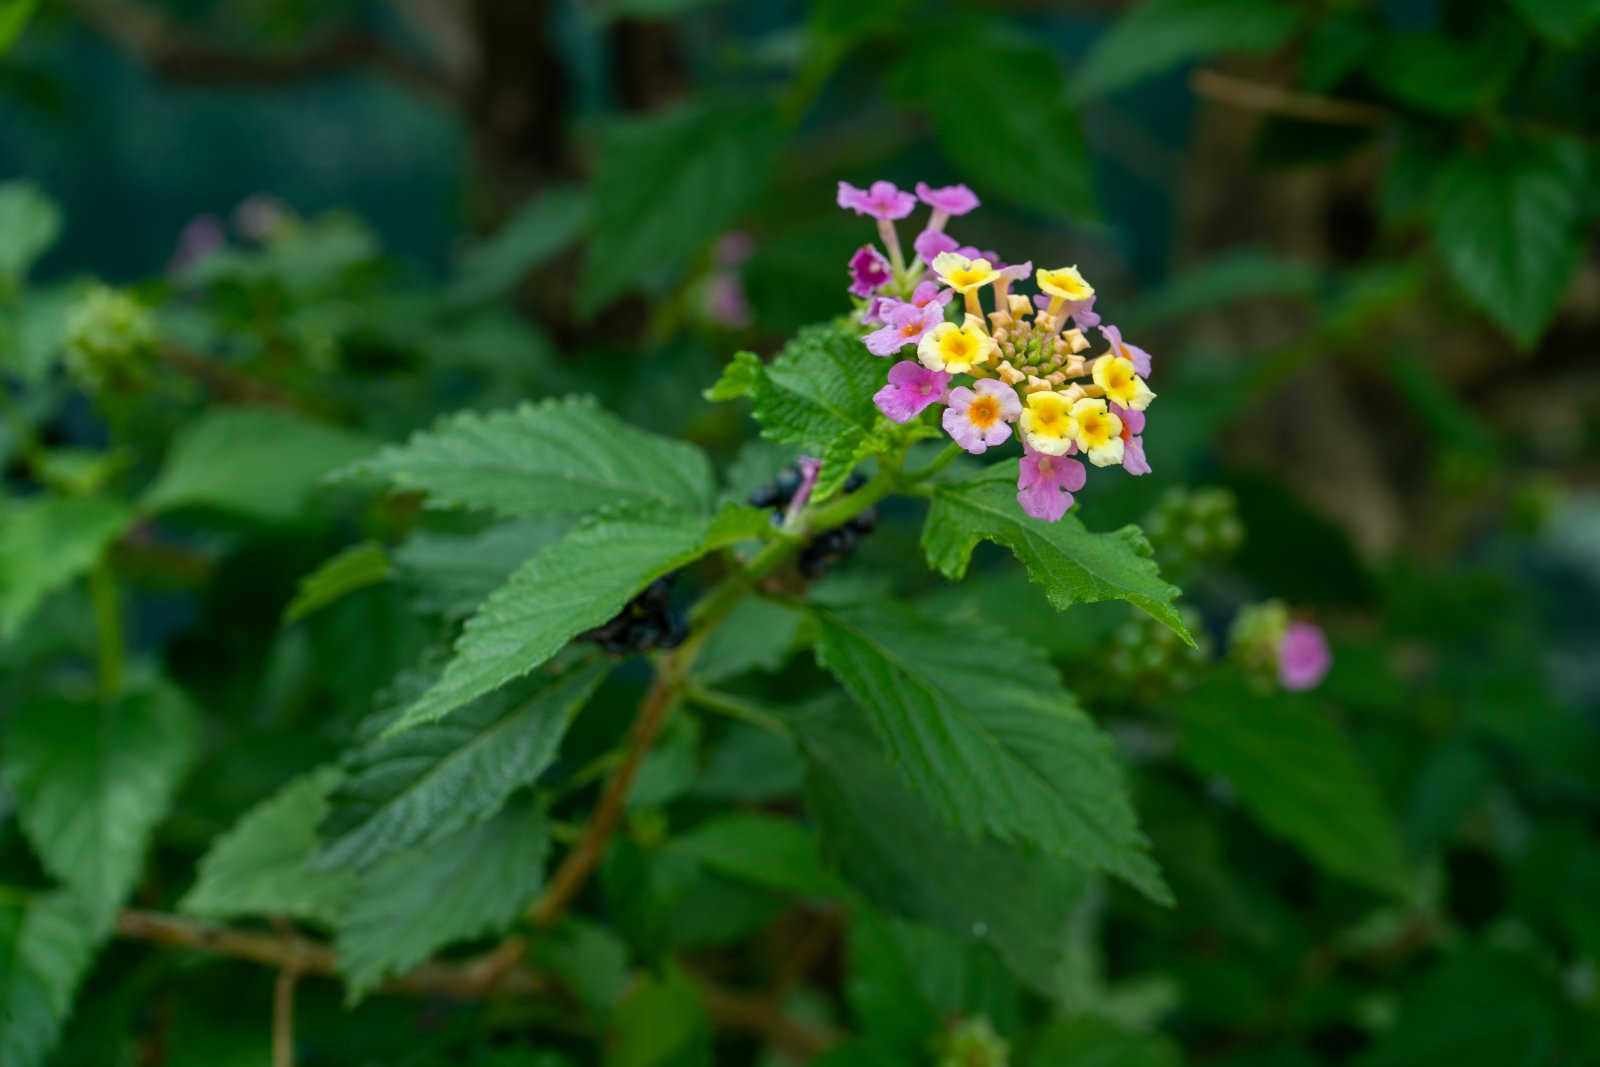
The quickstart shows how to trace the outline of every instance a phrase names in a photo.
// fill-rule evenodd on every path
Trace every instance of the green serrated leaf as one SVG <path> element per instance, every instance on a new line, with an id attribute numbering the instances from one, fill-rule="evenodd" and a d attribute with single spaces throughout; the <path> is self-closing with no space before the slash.
<path id="1" fill-rule="evenodd" d="M 612 618 L 637 593 L 654 580 L 702 555 L 711 519 L 666 515 L 653 520 L 604 517 L 585 523 L 567 537 L 537 554 L 519 569 L 467 620 L 454 654 L 439 680 L 409 707 L 387 733 L 394 734 L 437 719 L 540 666 L 573 637 Z"/>
<path id="2" fill-rule="evenodd" d="M 1587 239 L 1585 208 L 1590 169 L 1583 147 L 1575 141 L 1500 141 L 1486 152 L 1458 155 L 1443 167 L 1434 183 L 1431 207 L 1435 240 L 1447 269 L 1465 293 L 1523 347 L 1531 346 L 1543 333 L 1560 306 Z"/>
<path id="3" fill-rule="evenodd" d="M 153 485 L 146 492 L 139 506 L 144 512 L 158 512 L 186 506 L 212 509 L 270 522 L 286 522 L 301 516 L 324 474 L 369 452 L 373 443 L 362 435 L 280 411 L 262 408 L 220 408 L 203 414 L 180 430 Z"/>
<path id="4" fill-rule="evenodd" d="M 403 444 L 391 446 L 335 475 L 340 479 L 364 476 L 385 480 L 397 489 L 427 493 L 429 506 L 479 508 L 509 517 L 544 515 L 583 516 L 606 508 L 700 512 L 709 508 L 713 486 L 710 465 L 703 453 L 693 446 L 642 431 L 602 409 L 591 399 L 570 396 L 485 415 L 470 411 L 447 417 Z"/>
<path id="5" fill-rule="evenodd" d="M 823 867 L 815 835 L 791 820 L 760 814 L 731 813 L 712 817 L 671 842 L 669 849 L 693 858 L 722 875 L 780 891 L 812 896 L 838 896 L 843 888 L 837 877 Z"/>
<path id="6" fill-rule="evenodd" d="M 1098 40 L 1078 72 L 1073 89 L 1080 98 L 1094 96 L 1125 88 L 1147 77 L 1190 59 L 1216 53 L 1266 53 L 1281 47 L 1298 25 L 1303 13 L 1293 5 L 1266 0 L 1146 0 L 1116 23 Z"/>
<path id="7" fill-rule="evenodd" d="M 301 579 L 296 595 L 285 610 L 284 622 L 292 623 L 332 603 L 355 590 L 387 580 L 391 574 L 390 560 L 382 545 L 375 542 L 365 542 L 346 549 L 331 558 L 310 574 Z"/>
<path id="8" fill-rule="evenodd" d="M 8 725 L 0 768 L 17 804 L 21 824 L 44 867 L 106 916 L 122 903 L 138 876 L 151 832 L 167 811 L 194 750 L 194 713 L 178 689 L 155 683 L 114 701 L 47 698 L 25 703 Z"/>
<path id="9" fill-rule="evenodd" d="M 510 691 L 489 694 L 443 721 L 426 724 L 377 741 L 355 752 L 346 762 L 348 774 L 332 797 L 332 814 L 322 827 L 324 842 L 313 863 L 318 867 L 366 867 L 397 850 L 428 845 L 496 812 L 516 788 L 532 783 L 551 763 L 570 722 L 608 672 L 611 663 L 596 657 L 561 675 Z"/>
<path id="10" fill-rule="evenodd" d="M 569 516 L 544 516 L 502 522 L 476 533 L 464 534 L 418 531 L 391 553 L 400 580 L 415 590 L 414 603 L 420 611 L 458 617 L 470 614 L 523 563 L 535 554 L 570 533 L 577 521 Z"/>
<path id="11" fill-rule="evenodd" d="M 813 498 L 822 501 L 842 487 L 859 462 L 886 449 L 887 439 L 875 433 L 881 419 L 871 397 L 883 382 L 884 362 L 868 353 L 856 330 L 845 324 L 824 324 L 804 328 L 769 365 L 763 365 L 750 354 L 742 353 L 707 395 L 714 400 L 748 396 L 753 400 L 753 415 L 762 428 L 763 436 L 778 442 L 805 447 L 824 461 Z"/>
<path id="12" fill-rule="evenodd" d="M 1038 846 L 1086 868 L 1112 872 L 1163 903 L 1170 900 L 1136 818 L 1113 744 L 1078 707 L 1042 654 L 1015 638 L 986 643 L 980 656 L 953 655 L 953 651 L 972 647 L 972 629 L 882 603 L 815 611 L 817 661 L 840 681 L 862 708 L 907 783 L 962 834 L 972 839 L 985 834 Z"/>
<path id="13" fill-rule="evenodd" d="M 11 181 L 0 185 L 0 279 L 13 284 L 22 281 L 34 261 L 55 242 L 61 228 L 61 214 L 59 208 L 32 183 L 24 181 Z"/>
<path id="14" fill-rule="evenodd" d="M 1367 769 L 1314 697 L 1279 691 L 1260 694 L 1234 673 L 1221 673 L 1176 703 L 1185 758 L 1203 772 L 1228 780 L 1244 804 L 1262 824 L 1301 847 L 1327 870 L 1384 892 L 1404 895 L 1413 882 L 1399 831 Z"/>
<path id="15" fill-rule="evenodd" d="M 338 923 L 335 945 L 352 1004 L 389 976 L 404 972 L 451 942 L 503 932 L 539 890 L 549 846 L 548 818 L 543 810 L 527 800 L 512 803 L 497 816 L 470 826 L 438 842 L 392 855 L 361 874 L 347 910 Z"/>
<path id="16" fill-rule="evenodd" d="M 1195 642 L 1184 626 L 1174 603 L 1181 591 L 1162 580 L 1143 534 L 1132 525 L 1111 533 L 1090 534 L 1073 514 L 1051 524 L 1032 519 L 1019 509 L 1016 499 L 1017 462 L 1011 461 L 993 465 L 971 479 L 936 486 L 921 540 L 929 565 L 952 580 L 964 577 L 975 544 L 986 539 L 1010 548 L 1058 611 L 1076 604 L 1116 599 L 1127 600 L 1170 628 L 1192 646 Z"/>
<path id="17" fill-rule="evenodd" d="M 986 834 L 974 840 L 958 833 L 920 797 L 911 791 L 853 709 L 833 703 L 794 710 L 788 714 L 807 759 L 807 810 L 820 826 L 824 853 L 856 888 L 885 910 L 939 927 L 967 941 L 992 947 L 1016 973 L 1036 989 L 1055 992 L 1066 945 L 1066 930 L 1086 876 L 1081 869 L 1027 846 L 1010 845 Z"/>
<path id="18" fill-rule="evenodd" d="M 355 883 L 355 872 L 314 870 L 307 864 L 317 846 L 316 828 L 330 809 L 329 796 L 345 775 L 330 765 L 302 775 L 245 813 L 229 831 L 217 838 L 199 863 L 196 882 L 179 904 L 179 911 L 204 918 L 225 920 L 248 916 L 277 915 L 333 926 L 342 914 Z"/>
<path id="19" fill-rule="evenodd" d="M 0 510 L 0 639 L 12 636 L 49 594 L 91 569 L 111 541 L 118 537 L 133 517 L 122 503 L 103 497 L 71 498 L 40 495 Z"/>
<path id="20" fill-rule="evenodd" d="M 66 892 L 32 892 L 0 887 L 0 1067 L 40 1067 L 57 1043 L 79 985 L 107 928 L 83 901 Z"/>
<path id="21" fill-rule="evenodd" d="M 764 190 L 783 135 L 771 104 L 758 97 L 722 102 L 695 102 L 668 111 L 616 121 L 602 135 L 596 168 L 594 225 L 585 260 L 579 299 L 580 312 L 592 314 L 634 286 L 653 281 L 658 285 L 672 279 L 696 251 L 744 215 Z"/>

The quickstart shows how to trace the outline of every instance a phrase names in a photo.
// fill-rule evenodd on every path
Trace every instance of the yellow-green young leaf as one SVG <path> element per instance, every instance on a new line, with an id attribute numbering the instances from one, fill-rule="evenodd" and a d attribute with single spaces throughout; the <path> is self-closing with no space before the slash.
<path id="1" fill-rule="evenodd" d="M 1010 461 L 993 465 L 971 479 L 936 486 L 921 539 L 929 565 L 953 580 L 964 576 L 975 545 L 985 539 L 1010 548 L 1058 611 L 1075 604 L 1117 599 L 1129 601 L 1193 644 L 1174 604 L 1181 591 L 1161 579 L 1147 542 L 1138 528 L 1129 526 L 1111 533 L 1089 533 L 1073 514 L 1051 524 L 1027 516 L 1016 501 L 1017 462 Z"/>
<path id="2" fill-rule="evenodd" d="M 30 182 L 12 181 L 0 185 L 0 282 L 15 284 L 21 281 L 36 258 L 53 244 L 61 229 L 61 214 L 56 205 Z"/>
<path id="3" fill-rule="evenodd" d="M 709 461 L 699 449 L 636 428 L 601 408 L 591 398 L 565 397 L 485 415 L 467 412 L 443 418 L 433 427 L 339 472 L 337 478 L 368 477 L 384 480 L 399 490 L 426 492 L 429 506 L 485 509 L 508 517 L 544 515 L 587 515 L 608 507 L 642 511 L 668 510 L 697 513 L 709 509 L 713 485 Z"/>
<path id="4" fill-rule="evenodd" d="M 84 903 L 65 891 L 39 892 L 0 886 L 0 1067 L 40 1067 L 56 1044 L 80 983 L 105 932 L 107 924 Z"/>
<path id="5" fill-rule="evenodd" d="M 1532 345 L 1543 333 L 1560 306 L 1588 238 L 1587 207 L 1592 171 L 1583 146 L 1576 141 L 1507 139 L 1480 153 L 1459 155 L 1448 162 L 1434 182 L 1431 206 L 1435 242 L 1450 274 L 1465 293 L 1524 348 Z"/>
<path id="6" fill-rule="evenodd" d="M 588 522 L 526 562 L 467 620 L 452 657 L 438 681 L 410 705 L 388 732 L 392 735 L 438 718 L 539 667 L 574 636 L 609 620 L 647 584 L 702 555 L 712 520 L 708 517 L 693 518 L 666 513 L 653 520 L 601 517 Z"/>
<path id="7" fill-rule="evenodd" d="M 605 1067 L 712 1067 L 712 1030 L 701 992 L 681 971 L 671 967 L 663 977 L 648 977 L 638 984 L 614 1011 Z"/>
<path id="8" fill-rule="evenodd" d="M 811 896 L 839 895 L 844 887 L 837 877 L 823 867 L 815 834 L 792 820 L 761 814 L 733 813 L 712 817 L 670 843 L 670 850 L 691 856 L 721 875 L 782 891 Z"/>
<path id="9" fill-rule="evenodd" d="M 375 542 L 365 542 L 350 547 L 332 557 L 310 574 L 301 579 L 295 596 L 286 609 L 283 620 L 288 623 L 295 622 L 358 589 L 387 580 L 391 573 L 390 561 L 382 545 Z"/>
<path id="10" fill-rule="evenodd" d="M 595 656 L 560 675 L 541 677 L 480 699 L 446 719 L 380 739 L 353 753 L 346 761 L 347 776 L 332 796 L 332 812 L 321 828 L 324 843 L 315 860 L 317 867 L 365 867 L 399 849 L 427 845 L 499 810 L 513 791 L 536 780 L 552 762 L 568 726 L 609 670 L 611 661 Z"/>
<path id="11" fill-rule="evenodd" d="M 320 480 L 326 473 L 369 452 L 373 444 L 364 436 L 281 411 L 259 408 L 223 408 L 208 412 L 187 425 L 175 438 L 161 471 L 141 502 L 142 510 L 155 513 L 185 506 L 219 511 L 268 522 L 287 522 L 303 515 Z"/>
<path id="12" fill-rule="evenodd" d="M 1130 86 L 1148 76 L 1170 68 L 1186 60 L 1215 53 L 1259 53 L 1273 51 L 1288 40 L 1304 13 L 1297 5 L 1269 0 L 1145 0 L 1114 24 L 1098 40 L 1077 73 L 1074 89 L 1079 98 L 1095 96 Z"/>
<path id="13" fill-rule="evenodd" d="M 581 313 L 591 314 L 637 285 L 652 281 L 656 287 L 668 284 L 702 246 L 737 221 L 764 191 L 783 134 L 770 102 L 748 96 L 741 100 L 693 103 L 662 112 L 616 121 L 602 132 L 594 185 L 595 207 L 578 300 Z"/>
<path id="14" fill-rule="evenodd" d="M 226 920 L 245 916 L 280 915 L 332 926 L 342 913 L 355 882 L 354 872 L 311 870 L 307 864 L 317 845 L 317 826 L 329 810 L 329 794 L 344 777 L 338 767 L 323 767 L 294 779 L 272 796 L 246 812 L 229 831 L 217 838 L 198 865 L 198 879 L 179 904 L 180 911 L 204 918 Z"/>
<path id="15" fill-rule="evenodd" d="M 0 56 L 4 55 L 18 39 L 39 4 L 39 0 L 8 0 L 0 5 Z"/>
<path id="16" fill-rule="evenodd" d="M 987 641 L 975 652 L 971 627 L 940 621 L 887 603 L 815 611 L 817 661 L 840 681 L 863 711 L 908 785 L 961 834 L 972 840 L 984 834 L 1040 847 L 1084 868 L 1112 872 L 1162 903 L 1170 899 L 1139 826 L 1113 742 L 1079 708 L 1043 655 L 1015 638 Z"/>
<path id="17" fill-rule="evenodd" d="M 882 419 L 871 398 L 884 382 L 885 361 L 868 353 L 858 331 L 848 324 L 830 323 L 805 328 L 766 366 L 750 353 L 740 353 L 706 394 L 711 399 L 730 399 L 748 396 L 753 402 L 753 414 L 767 439 L 804 447 L 824 460 L 813 498 L 821 501 L 841 487 L 859 462 L 883 449 L 884 443 L 874 431 Z"/>
<path id="18" fill-rule="evenodd" d="M 854 710 L 832 701 L 788 713 L 807 760 L 807 811 L 820 827 L 824 855 L 870 900 L 886 911 L 937 926 L 968 942 L 991 946 L 1015 973 L 1037 989 L 1055 993 L 1067 943 L 1066 931 L 1085 881 L 1084 870 L 1030 846 L 1010 844 L 986 834 L 974 839 L 956 832 L 922 797 L 911 791 Z"/>
<path id="19" fill-rule="evenodd" d="M 23 704 L 7 724 L 0 770 L 16 804 L 23 831 L 46 869 L 106 916 L 119 906 L 137 879 L 152 829 L 166 814 L 194 748 L 194 713 L 180 691 L 157 682 L 131 692 L 119 700 L 40 699 Z"/>
<path id="20" fill-rule="evenodd" d="M 349 905 L 337 926 L 335 945 L 352 1004 L 388 977 L 406 971 L 451 942 L 502 933 L 540 890 L 549 842 L 548 817 L 530 800 L 520 799 L 493 818 L 470 825 L 447 838 L 389 856 L 360 874 Z"/>
<path id="21" fill-rule="evenodd" d="M 1184 758 L 1202 772 L 1225 779 L 1257 821 L 1301 848 L 1327 870 L 1387 893 L 1405 894 L 1413 881 L 1399 832 L 1371 776 L 1346 739 L 1327 718 L 1321 704 L 1312 696 L 1283 692 L 1260 693 L 1236 674 L 1223 672 L 1177 702 Z"/>
<path id="22" fill-rule="evenodd" d="M 0 638 L 11 637 L 48 595 L 90 569 L 110 542 L 122 532 L 132 517 L 126 506 L 103 497 L 67 498 L 42 495 L 0 509 Z"/>

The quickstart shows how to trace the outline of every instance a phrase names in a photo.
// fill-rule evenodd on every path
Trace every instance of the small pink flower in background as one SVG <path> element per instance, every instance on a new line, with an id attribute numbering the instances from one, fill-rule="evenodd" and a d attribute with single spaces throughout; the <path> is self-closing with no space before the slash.
<path id="1" fill-rule="evenodd" d="M 755 243 L 751 234 L 742 230 L 732 230 L 722 235 L 713 246 L 712 257 L 716 265 L 724 267 L 734 267 L 743 264 L 754 253 Z"/>
<path id="2" fill-rule="evenodd" d="M 951 374 L 929 370 L 919 363 L 907 360 L 896 363 L 888 372 L 888 384 L 874 395 L 874 402 L 886 417 L 897 423 L 905 423 L 918 415 L 929 406 L 944 400 Z"/>
<path id="3" fill-rule="evenodd" d="M 885 325 L 865 336 L 864 341 L 869 351 L 878 356 L 893 356 L 905 345 L 919 343 L 924 335 L 945 320 L 943 305 L 930 303 L 920 307 L 910 303 L 901 303 L 888 311 Z"/>
<path id="4" fill-rule="evenodd" d="M 704 305 L 706 314 L 720 325 L 732 328 L 743 328 L 751 323 L 751 313 L 742 282 L 738 275 L 730 271 L 716 273 L 708 278 L 704 292 Z"/>
<path id="5" fill-rule="evenodd" d="M 1101 333 L 1110 346 L 1110 354 L 1130 360 L 1134 364 L 1135 372 L 1141 377 L 1150 377 L 1152 362 L 1150 354 L 1141 348 L 1124 342 L 1119 328 L 1114 325 L 1104 324 L 1099 327 Z"/>
<path id="6" fill-rule="evenodd" d="M 193 267 L 226 245 L 226 236 L 221 222 L 213 215 L 203 214 L 193 218 L 183 226 L 179 233 L 174 251 L 167 265 L 167 273 L 173 277 Z"/>
<path id="7" fill-rule="evenodd" d="M 893 280 L 893 272 L 889 261 L 875 246 L 868 244 L 860 247 L 848 262 L 851 276 L 850 294 L 864 298 L 869 297 L 878 289 Z"/>
<path id="8" fill-rule="evenodd" d="M 1285 689 L 1296 691 L 1308 690 L 1318 685 L 1329 671 L 1332 660 L 1325 636 L 1321 628 L 1310 622 L 1295 622 L 1290 624 L 1278 646 L 1278 673 L 1280 682 Z"/>
<path id="9" fill-rule="evenodd" d="M 869 215 L 879 219 L 891 221 L 906 217 L 916 206 L 916 198 L 913 194 L 901 191 L 891 182 L 880 180 L 872 183 L 869 189 L 863 190 L 843 181 L 838 183 L 837 202 L 840 207 L 854 211 L 859 215 Z"/>
<path id="10" fill-rule="evenodd" d="M 1145 454 L 1141 435 L 1146 423 L 1146 412 L 1124 408 L 1114 403 L 1109 406 L 1121 421 L 1122 427 L 1121 434 L 1124 444 L 1122 465 L 1129 474 L 1142 475 L 1152 473 Z"/>
<path id="11" fill-rule="evenodd" d="M 917 182 L 915 188 L 917 197 L 936 211 L 948 217 L 964 215 L 980 206 L 980 201 L 970 188 L 962 184 L 958 184 L 934 189 L 923 182 Z"/>
<path id="12" fill-rule="evenodd" d="M 978 379 L 972 388 L 960 387 L 951 390 L 947 407 L 942 417 L 942 425 L 954 440 L 969 453 L 982 454 L 988 447 L 1004 443 L 1012 434 L 1010 423 L 1021 415 L 1021 402 L 1013 388 L 995 379 Z"/>
<path id="13" fill-rule="evenodd" d="M 1074 501 L 1072 493 L 1083 488 L 1086 482 L 1086 469 L 1080 461 L 1062 456 L 1052 456 L 1034 451 L 1024 443 L 1024 454 L 1020 462 L 1017 499 L 1024 512 L 1033 517 L 1050 522 L 1059 521 L 1071 507 Z"/>

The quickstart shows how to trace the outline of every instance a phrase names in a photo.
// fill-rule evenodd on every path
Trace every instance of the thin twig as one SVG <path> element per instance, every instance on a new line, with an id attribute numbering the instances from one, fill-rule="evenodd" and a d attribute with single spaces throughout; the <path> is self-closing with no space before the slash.
<path id="1" fill-rule="evenodd" d="M 274 989 L 272 1036 L 272 1067 L 294 1067 L 294 994 L 299 975 L 297 971 L 288 966 L 279 970 Z"/>
<path id="2" fill-rule="evenodd" d="M 536 926 L 547 927 L 558 918 L 581 889 L 602 857 L 621 819 L 628 794 L 645 757 L 651 749 L 676 701 L 676 656 L 670 656 L 658 669 L 632 728 L 628 750 L 622 761 L 611 774 L 576 846 L 569 851 L 529 911 L 529 919 Z"/>
<path id="3" fill-rule="evenodd" d="M 130 910 L 120 913 L 115 929 L 119 936 L 163 946 L 195 950 L 261 964 L 298 975 L 331 976 L 337 971 L 337 957 L 330 946 L 301 937 L 241 930 L 152 911 Z M 497 955 L 506 951 L 504 945 L 491 952 L 459 963 L 428 962 L 384 984 L 377 993 L 470 999 L 552 996 L 562 988 L 555 979 L 523 968 L 499 972 Z M 725 989 L 703 978 L 696 978 L 712 1019 L 721 1026 L 757 1034 L 769 1043 L 806 1058 L 841 1041 L 843 1035 L 834 1028 L 803 1023 L 785 1016 L 770 996 Z"/>
<path id="4" fill-rule="evenodd" d="M 1197 94 L 1245 109 L 1317 122 L 1364 126 L 1380 125 L 1392 118 L 1388 111 L 1375 105 L 1294 91 L 1207 69 L 1199 69 L 1190 76 L 1191 87 Z"/>

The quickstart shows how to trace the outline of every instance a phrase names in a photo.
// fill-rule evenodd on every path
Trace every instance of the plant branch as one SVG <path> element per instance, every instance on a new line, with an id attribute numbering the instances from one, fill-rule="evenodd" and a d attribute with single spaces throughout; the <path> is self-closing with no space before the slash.
<path id="1" fill-rule="evenodd" d="M 241 930 L 158 912 L 128 909 L 117 917 L 116 932 L 119 936 L 167 947 L 190 949 L 264 965 L 297 975 L 332 976 L 337 972 L 337 956 L 329 945 L 295 935 Z M 378 993 L 459 999 L 548 996 L 562 988 L 553 978 L 524 969 L 501 972 L 496 957 L 506 949 L 504 945 L 492 952 L 457 963 L 427 962 L 379 987 Z M 711 1018 L 722 1027 L 755 1033 L 770 1043 L 805 1059 L 839 1042 L 844 1036 L 836 1029 L 799 1022 L 784 1015 L 770 996 L 726 989 L 697 976 Z"/>
<path id="2" fill-rule="evenodd" d="M 392 46 L 380 37 L 352 27 L 310 38 L 292 49 L 269 53 L 236 47 L 184 28 L 160 11 L 133 0 L 71 0 L 71 8 L 96 32 L 150 65 L 158 73 L 176 81 L 215 84 L 285 84 L 308 78 L 357 70 L 380 75 L 446 103 L 457 101 L 463 89 L 448 75 Z"/>
<path id="3" fill-rule="evenodd" d="M 1244 109 L 1316 122 L 1363 126 L 1381 125 L 1393 116 L 1385 109 L 1374 105 L 1325 96 L 1298 92 L 1207 69 L 1200 69 L 1191 74 L 1190 85 L 1197 94 Z"/>

